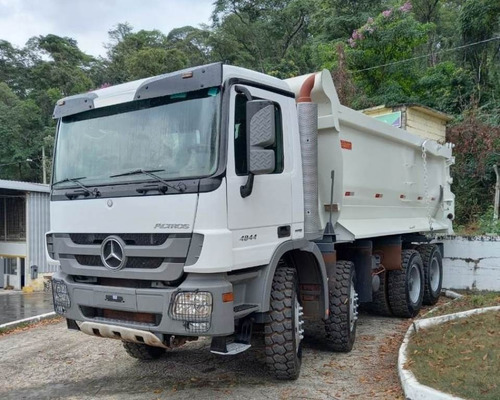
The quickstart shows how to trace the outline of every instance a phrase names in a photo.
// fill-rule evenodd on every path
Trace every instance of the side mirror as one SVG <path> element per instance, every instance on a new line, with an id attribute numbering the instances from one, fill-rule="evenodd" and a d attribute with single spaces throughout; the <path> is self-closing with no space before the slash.
<path id="1" fill-rule="evenodd" d="M 246 125 L 247 129 L 246 133 L 247 145 L 247 162 L 249 174 L 246 184 L 240 187 L 240 191 L 242 198 L 248 197 L 252 193 L 254 175 L 267 174 L 273 172 L 275 168 L 275 153 L 273 149 L 266 149 L 266 147 L 271 146 L 275 143 L 276 134 L 275 129 L 275 111 L 273 102 L 266 100 L 252 100 L 247 102 L 246 107 Z"/>

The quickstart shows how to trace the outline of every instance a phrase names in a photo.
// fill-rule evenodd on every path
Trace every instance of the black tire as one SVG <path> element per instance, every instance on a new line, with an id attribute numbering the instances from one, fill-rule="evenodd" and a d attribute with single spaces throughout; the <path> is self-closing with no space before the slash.
<path id="1" fill-rule="evenodd" d="M 274 277 L 271 292 L 269 317 L 268 321 L 265 325 L 265 344 L 266 362 L 270 371 L 277 379 L 284 380 L 294 380 L 298 378 L 300 374 L 302 355 L 302 348 L 301 341 L 303 334 L 303 330 L 302 309 L 299 303 L 298 288 L 298 282 L 296 270 L 287 266 L 282 262 L 277 268 Z"/>
<path id="2" fill-rule="evenodd" d="M 410 318 L 416 316 L 420 310 L 422 305 L 424 288 L 424 283 L 423 264 L 419 253 L 415 250 L 402 250 L 402 270 L 389 270 L 387 275 L 388 279 L 388 299 L 391 310 L 394 316 L 404 318 Z M 416 281 L 418 275 L 418 281 Z"/>
<path id="3" fill-rule="evenodd" d="M 145 344 L 140 343 L 126 342 L 122 342 L 124 347 L 126 351 L 130 356 L 140 360 L 151 360 L 160 358 L 165 352 L 164 348 L 150 346 Z"/>
<path id="4" fill-rule="evenodd" d="M 354 290 L 355 284 L 355 271 L 354 264 L 349 261 L 338 261 L 335 268 L 334 279 L 329 294 L 329 307 L 330 311 L 329 316 L 325 321 L 326 338 L 330 348 L 334 351 L 341 352 L 347 352 L 351 351 L 355 341 L 357 324 L 357 294 L 351 295 L 351 289 Z"/>
<path id="5" fill-rule="evenodd" d="M 382 316 L 392 316 L 392 313 L 389 304 L 387 292 L 387 271 L 384 271 L 378 274 L 380 281 L 380 286 L 378 291 L 373 293 L 372 298 L 372 302 L 366 303 L 364 307 L 366 311 L 370 312 L 370 313 Z"/>
<path id="6" fill-rule="evenodd" d="M 423 304 L 428 305 L 432 305 L 436 304 L 441 293 L 443 275 L 442 256 L 438 247 L 434 244 L 419 245 L 417 249 L 421 256 L 423 262 L 424 276 L 424 291 Z M 437 284 L 433 281 L 437 278 Z"/>

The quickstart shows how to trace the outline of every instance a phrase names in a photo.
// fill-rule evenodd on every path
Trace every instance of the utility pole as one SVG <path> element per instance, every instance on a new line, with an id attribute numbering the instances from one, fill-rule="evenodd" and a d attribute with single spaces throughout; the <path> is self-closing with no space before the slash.
<path id="1" fill-rule="evenodd" d="M 42 148 L 42 170 L 43 180 L 43 184 L 47 184 L 46 166 L 46 162 L 45 149 L 43 145 Z"/>
<path id="2" fill-rule="evenodd" d="M 494 205 L 494 220 L 497 221 L 499 217 L 499 213 L 500 195 L 500 175 L 499 173 L 498 166 L 494 164 L 493 168 L 495 172 L 496 176 L 495 194 Z"/>

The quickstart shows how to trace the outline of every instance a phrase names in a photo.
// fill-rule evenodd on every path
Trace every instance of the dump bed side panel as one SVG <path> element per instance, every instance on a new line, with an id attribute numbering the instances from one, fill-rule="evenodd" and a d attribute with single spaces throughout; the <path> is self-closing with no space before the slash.
<path id="1" fill-rule="evenodd" d="M 454 212 L 454 200 L 450 188 L 449 166 L 451 162 L 451 146 L 441 145 L 433 141 L 424 139 L 375 120 L 341 105 L 339 111 L 340 130 L 339 139 L 342 144 L 343 196 L 338 223 L 358 238 L 362 238 L 403 233 L 436 231 L 451 233 L 451 221 L 446 217 Z"/>
<path id="2" fill-rule="evenodd" d="M 318 165 L 319 205 L 321 222 L 324 227 L 331 218 L 338 241 L 351 241 L 356 239 L 408 233 L 424 233 L 432 231 L 452 234 L 452 226 L 450 217 L 454 217 L 454 196 L 451 191 L 450 166 L 453 162 L 451 143 L 443 145 L 381 122 L 340 104 L 330 73 L 325 70 L 316 74 L 315 84 L 311 95 L 312 101 L 318 104 Z M 308 75 L 285 80 L 296 95 Z M 333 180 L 333 201 L 331 196 Z"/>

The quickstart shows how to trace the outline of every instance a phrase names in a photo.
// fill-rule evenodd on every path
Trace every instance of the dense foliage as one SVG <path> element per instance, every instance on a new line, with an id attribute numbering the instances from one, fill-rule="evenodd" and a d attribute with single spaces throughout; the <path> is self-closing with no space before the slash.
<path id="1" fill-rule="evenodd" d="M 382 104 L 417 102 L 454 115 L 456 119 L 450 131 L 450 139 L 456 143 L 457 166 L 453 169 L 459 222 L 467 223 L 485 212 L 491 201 L 494 175 L 490 166 L 500 163 L 499 127 L 500 121 L 500 3 L 495 0 L 215 0 L 211 26 L 175 28 L 170 32 L 135 30 L 126 22 L 110 29 L 106 56 L 96 58 L 81 52 L 75 39 L 53 35 L 33 37 L 20 49 L 0 39 L 0 161 L 0 178 L 41 181 L 42 147 L 50 157 L 55 125 L 51 117 L 54 103 L 61 97 L 96 88 L 210 62 L 221 61 L 253 69 L 284 78 L 325 68 L 332 72 L 342 102 L 356 109 Z"/>

